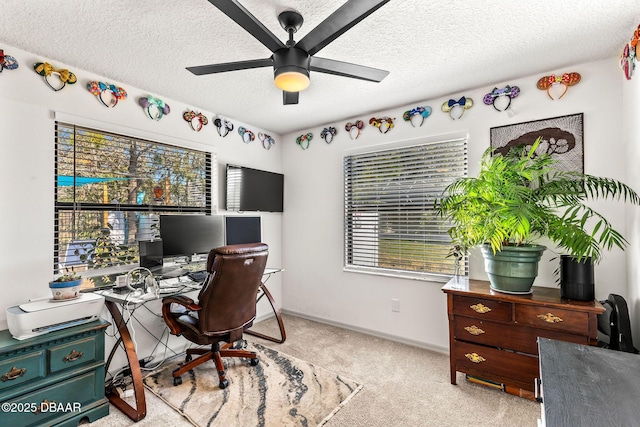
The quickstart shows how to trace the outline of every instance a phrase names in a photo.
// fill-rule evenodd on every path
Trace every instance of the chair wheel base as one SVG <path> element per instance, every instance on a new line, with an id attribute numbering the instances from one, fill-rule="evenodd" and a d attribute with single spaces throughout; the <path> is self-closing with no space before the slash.
<path id="1" fill-rule="evenodd" d="M 228 387 L 229 386 L 229 382 L 226 378 L 225 380 L 220 381 L 219 385 L 220 389 L 224 389 Z"/>
<path id="2" fill-rule="evenodd" d="M 173 380 L 173 384 L 174 386 L 178 386 L 178 385 L 182 384 L 182 378 L 180 377 L 174 377 Z"/>
<path id="3" fill-rule="evenodd" d="M 250 364 L 251 366 L 255 366 L 259 364 L 259 359 L 257 358 L 254 358 L 250 359 Z"/>

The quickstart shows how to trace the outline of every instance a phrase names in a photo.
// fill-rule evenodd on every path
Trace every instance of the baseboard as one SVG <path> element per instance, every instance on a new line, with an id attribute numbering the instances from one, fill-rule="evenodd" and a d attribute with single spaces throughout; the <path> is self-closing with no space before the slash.
<path id="1" fill-rule="evenodd" d="M 383 333 L 379 331 L 369 329 L 355 326 L 348 324 L 334 321 L 285 309 L 281 309 L 281 313 L 289 315 L 303 318 L 317 322 L 346 329 L 381 338 L 409 345 L 444 354 L 449 355 L 449 349 L 446 347 L 437 346 L 414 340 L 400 337 L 394 335 Z"/>

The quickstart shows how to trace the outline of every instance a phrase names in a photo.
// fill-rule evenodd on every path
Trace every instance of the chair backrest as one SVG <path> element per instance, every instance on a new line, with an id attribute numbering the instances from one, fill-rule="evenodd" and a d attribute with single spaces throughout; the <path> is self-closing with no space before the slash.
<path id="1" fill-rule="evenodd" d="M 199 305 L 203 308 L 198 312 L 200 332 L 204 335 L 214 336 L 232 332 L 233 339 L 240 339 L 243 329 L 252 323 L 256 315 L 256 298 L 265 268 L 268 255 L 268 246 L 262 243 L 223 246 L 210 251 L 207 262 L 207 270 L 209 276 L 199 295 Z"/>

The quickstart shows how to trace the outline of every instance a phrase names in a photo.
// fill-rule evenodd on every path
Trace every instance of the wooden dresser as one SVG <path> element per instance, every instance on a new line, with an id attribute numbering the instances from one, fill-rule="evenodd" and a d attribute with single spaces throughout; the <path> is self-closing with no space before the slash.
<path id="1" fill-rule="evenodd" d="M 526 295 L 512 295 L 491 290 L 489 282 L 462 278 L 453 278 L 442 289 L 447 295 L 449 327 L 451 383 L 456 385 L 456 371 L 501 384 L 507 392 L 531 398 L 535 387 L 535 379 L 539 377 L 539 367 L 537 338 L 542 337 L 594 346 L 597 342 L 597 315 L 605 310 L 599 302 L 570 301 L 560 298 L 560 288 L 533 287 L 533 293 Z"/>
<path id="2" fill-rule="evenodd" d="M 0 403 L 2 407 L 0 414 L 0 424 L 8 426 L 77 426 L 80 420 L 87 419 L 92 422 L 108 414 L 109 406 L 104 387 L 105 371 L 104 364 L 105 346 L 104 329 L 110 324 L 100 319 L 89 323 L 60 330 L 20 341 L 12 338 L 8 330 L 0 331 Z"/>

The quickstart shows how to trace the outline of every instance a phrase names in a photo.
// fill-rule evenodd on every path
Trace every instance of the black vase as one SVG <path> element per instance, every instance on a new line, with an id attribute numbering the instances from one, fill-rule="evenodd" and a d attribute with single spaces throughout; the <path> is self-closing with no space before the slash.
<path id="1" fill-rule="evenodd" d="M 594 270 L 593 264 L 590 258 L 585 258 L 579 262 L 570 255 L 562 255 L 560 261 L 560 275 L 561 297 L 567 299 L 583 301 L 592 301 L 595 297 Z"/>

